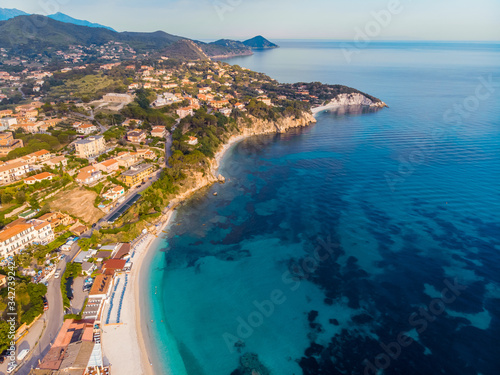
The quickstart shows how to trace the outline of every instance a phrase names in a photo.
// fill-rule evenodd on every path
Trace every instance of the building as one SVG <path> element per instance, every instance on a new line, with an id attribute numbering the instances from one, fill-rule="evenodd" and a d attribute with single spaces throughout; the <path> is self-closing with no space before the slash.
<path id="1" fill-rule="evenodd" d="M 48 151 L 44 149 L 43 149 L 27 155 L 28 157 L 32 157 L 34 158 L 36 163 L 42 163 L 47 161 L 51 159 L 53 155 Z"/>
<path id="2" fill-rule="evenodd" d="M 222 108 L 218 110 L 220 111 L 219 112 L 224 115 L 226 116 L 230 116 L 232 112 L 232 109 L 228 108 Z"/>
<path id="3" fill-rule="evenodd" d="M 88 166 L 81 169 L 80 170 L 75 180 L 77 183 L 86 185 L 90 185 L 96 182 L 102 178 L 102 171 L 97 169 L 95 166 Z"/>
<path id="4" fill-rule="evenodd" d="M 8 155 L 8 153 L 17 148 L 23 147 L 24 145 L 22 140 L 18 139 L 14 139 L 13 134 L 12 132 L 3 132 L 5 133 L 0 133 L 0 157 L 3 157 Z"/>
<path id="5" fill-rule="evenodd" d="M 71 224 L 75 221 L 72 217 L 66 214 L 64 214 L 60 212 L 53 212 L 45 214 L 38 219 L 49 223 L 53 229 L 61 225 L 63 226 L 67 226 Z"/>
<path id="6" fill-rule="evenodd" d="M 184 107 L 176 110 L 177 115 L 182 119 L 188 116 L 192 116 L 194 115 L 193 108 L 191 107 Z"/>
<path id="7" fill-rule="evenodd" d="M 75 150 L 78 157 L 83 158 L 92 158 L 96 157 L 102 153 L 106 151 L 106 146 L 104 138 L 101 134 L 97 136 L 92 136 L 85 139 L 79 140 L 75 142 Z"/>
<path id="8" fill-rule="evenodd" d="M 0 232 L 0 257 L 3 258 L 16 254 L 33 244 L 39 244 L 46 245 L 54 240 L 54 233 L 49 223 L 44 221 L 35 219 L 28 221 L 22 219 L 18 219 L 4 227 Z"/>
<path id="9" fill-rule="evenodd" d="M 95 125 L 91 124 L 82 124 L 77 128 L 77 132 L 81 134 L 88 135 L 89 135 L 97 131 L 98 129 Z"/>
<path id="10" fill-rule="evenodd" d="M 119 164 L 117 160 L 113 159 L 109 159 L 94 165 L 95 168 L 102 171 L 103 172 L 108 173 L 112 173 L 119 170 Z"/>
<path id="11" fill-rule="evenodd" d="M 136 158 L 137 160 L 141 159 L 156 160 L 157 158 L 157 154 L 156 156 L 155 152 L 150 149 L 141 149 L 134 153 L 132 153 Z"/>
<path id="12" fill-rule="evenodd" d="M 133 129 L 135 130 L 128 131 L 127 134 L 127 139 L 129 142 L 136 143 L 141 143 L 146 141 L 147 136 L 146 132 L 143 131 L 138 129 Z"/>
<path id="13" fill-rule="evenodd" d="M 0 119 L 0 131 L 9 130 L 10 127 L 16 125 L 17 123 L 17 119 L 12 117 L 5 117 Z"/>
<path id="14" fill-rule="evenodd" d="M 165 138 L 167 135 L 167 131 L 165 127 L 163 126 L 154 126 L 151 131 L 151 135 L 152 137 Z"/>
<path id="15" fill-rule="evenodd" d="M 121 174 L 121 178 L 123 182 L 129 187 L 133 186 L 145 180 L 150 174 L 154 172 L 155 168 L 153 164 L 142 164 L 140 165 L 133 166 L 127 171 Z"/>
<path id="16" fill-rule="evenodd" d="M 198 144 L 198 139 L 196 137 L 190 136 L 189 135 L 189 140 L 186 142 L 190 145 L 194 145 L 193 146 Z"/>
<path id="17" fill-rule="evenodd" d="M 111 188 L 105 193 L 104 192 L 103 197 L 105 200 L 109 200 L 113 201 L 119 198 L 125 194 L 125 190 L 123 187 L 123 186 L 116 185 Z"/>
<path id="18" fill-rule="evenodd" d="M 219 101 L 213 100 L 209 102 L 210 107 L 211 107 L 215 109 L 220 109 L 224 107 L 229 105 L 229 101 L 227 100 L 221 100 Z"/>
<path id="19" fill-rule="evenodd" d="M 271 99 L 266 97 L 261 97 L 257 98 L 257 100 L 267 105 L 267 106 L 271 106 L 272 102 L 271 104 Z"/>
<path id="20" fill-rule="evenodd" d="M 49 167 L 53 168 L 57 167 L 62 166 L 63 168 L 67 166 L 68 162 L 65 156 L 58 156 L 48 160 L 43 164 L 45 164 Z"/>
<path id="21" fill-rule="evenodd" d="M 34 183 L 41 182 L 47 180 L 51 180 L 56 176 L 53 174 L 48 172 L 44 172 L 39 174 L 38 174 L 24 179 L 24 182 L 29 185 L 36 184 Z"/>
<path id="22" fill-rule="evenodd" d="M 133 95 L 127 94 L 111 93 L 107 93 L 109 94 L 104 95 L 102 100 L 106 102 L 112 103 L 125 104 L 125 105 L 131 103 L 134 99 Z"/>
<path id="23" fill-rule="evenodd" d="M 0 185 L 7 184 L 12 182 L 17 181 L 25 176 L 29 173 L 29 164 L 22 162 L 14 162 L 16 163 L 5 164 L 0 167 Z"/>

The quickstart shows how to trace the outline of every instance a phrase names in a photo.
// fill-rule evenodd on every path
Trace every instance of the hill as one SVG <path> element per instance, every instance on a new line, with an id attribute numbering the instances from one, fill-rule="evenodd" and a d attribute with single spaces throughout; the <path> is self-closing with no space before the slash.
<path id="1" fill-rule="evenodd" d="M 110 27 L 106 26 L 96 23 L 88 22 L 90 21 L 76 19 L 65 14 L 59 12 L 48 16 L 48 18 L 50 18 L 54 20 L 66 23 L 74 24 L 75 25 L 91 27 L 96 28 L 104 28 L 112 31 L 116 31 Z"/>
<path id="2" fill-rule="evenodd" d="M 153 57 L 159 54 L 164 56 L 185 59 L 207 59 L 211 57 L 220 57 L 252 54 L 252 49 L 273 48 L 278 47 L 261 36 L 242 42 L 227 39 L 223 39 L 210 43 L 205 43 L 174 35 L 161 31 L 149 33 L 133 32 L 118 32 L 100 25 L 74 19 L 61 13 L 57 13 L 52 16 L 46 17 L 39 15 L 21 15 L 0 22 L 0 47 L 15 49 L 17 54 L 26 56 L 38 54 L 44 54 L 51 50 L 67 51 L 70 46 L 80 45 L 87 47 L 94 45 L 101 46 L 111 42 L 118 42 L 128 45 L 140 54 L 150 53 Z M 29 24 L 35 32 L 26 33 L 24 31 Z"/>
<path id="3" fill-rule="evenodd" d="M 91 44 L 102 45 L 112 41 L 126 43 L 139 52 L 146 52 L 163 48 L 175 42 L 184 38 L 160 31 L 152 33 L 146 33 L 126 32 L 120 33 L 108 29 L 91 27 L 76 25 L 59 21 L 46 17 L 38 15 L 31 15 L 27 16 L 20 16 L 4 21 L 0 21 L 0 46 L 12 46 L 20 50 L 41 51 L 45 48 L 51 47 L 65 50 L 71 45 L 78 45 L 90 46 Z M 26 25 L 38 25 L 35 33 L 28 33 L 22 32 Z"/>
<path id="4" fill-rule="evenodd" d="M 260 35 L 245 41 L 241 43 L 244 44 L 244 45 L 253 49 L 265 49 L 278 48 L 279 46 L 271 42 L 262 36 L 260 36 Z"/>
<path id="5" fill-rule="evenodd" d="M 15 9 L 0 8 L 0 21 L 1 21 L 7 20 L 18 16 L 25 15 L 29 15 L 21 10 Z"/>

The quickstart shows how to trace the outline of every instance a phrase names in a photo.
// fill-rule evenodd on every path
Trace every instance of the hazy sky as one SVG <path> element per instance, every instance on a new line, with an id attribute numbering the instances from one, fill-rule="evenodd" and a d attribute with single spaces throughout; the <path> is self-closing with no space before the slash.
<path id="1" fill-rule="evenodd" d="M 0 7 L 20 9 L 29 13 L 49 14 L 61 12 L 77 18 L 108 25 L 119 31 L 153 31 L 160 30 L 195 39 L 210 39 L 227 38 L 242 39 L 261 34 L 270 39 L 344 39 L 351 40 L 356 37 L 358 30 L 366 30 L 373 34 L 370 39 L 437 40 L 500 40 L 500 0 L 494 0 L 287 0 L 60 0 L 1 0 Z M 375 17 L 376 13 L 390 17 Z"/>

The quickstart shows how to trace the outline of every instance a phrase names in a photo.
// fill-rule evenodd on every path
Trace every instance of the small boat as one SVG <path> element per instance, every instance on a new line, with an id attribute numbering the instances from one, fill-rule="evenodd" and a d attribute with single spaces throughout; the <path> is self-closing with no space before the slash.
<path id="1" fill-rule="evenodd" d="M 216 196 L 219 194 L 216 192 L 214 192 L 213 195 Z"/>

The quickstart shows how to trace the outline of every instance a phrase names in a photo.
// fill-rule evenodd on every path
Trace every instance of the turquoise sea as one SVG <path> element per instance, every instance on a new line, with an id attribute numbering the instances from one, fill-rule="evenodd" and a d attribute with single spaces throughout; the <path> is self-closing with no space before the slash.
<path id="1" fill-rule="evenodd" d="M 228 181 L 199 194 L 179 209 L 166 237 L 160 243 L 150 267 L 149 306 L 143 306 L 164 372 L 177 375 L 250 374 L 240 363 L 259 363 L 261 374 L 422 374 L 499 374 L 500 359 L 500 45 L 488 43 L 374 43 L 355 52 L 348 62 L 340 42 L 281 41 L 279 50 L 257 51 L 253 56 L 230 59 L 226 62 L 266 73 L 281 82 L 316 81 L 348 85 L 380 98 L 390 107 L 376 112 L 358 108 L 320 113 L 316 125 L 284 134 L 251 137 L 234 146 L 226 155 L 221 171 Z"/>

